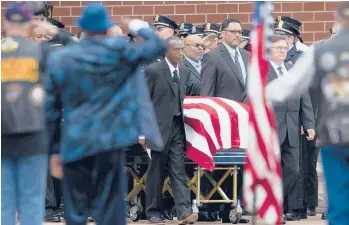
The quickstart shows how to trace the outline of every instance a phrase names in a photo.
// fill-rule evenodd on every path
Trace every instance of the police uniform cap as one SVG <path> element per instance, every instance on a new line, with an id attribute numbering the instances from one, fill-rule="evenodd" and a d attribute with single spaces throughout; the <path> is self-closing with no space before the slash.
<path id="1" fill-rule="evenodd" d="M 168 27 L 174 30 L 177 30 L 178 28 L 178 26 L 175 21 L 172 20 L 165 16 L 160 15 L 156 15 L 153 20 L 153 26 L 154 24 L 155 28 L 162 27 Z"/>
<path id="2" fill-rule="evenodd" d="M 209 34 L 214 33 L 218 35 L 220 32 L 220 26 L 219 24 L 211 23 L 206 23 L 203 25 L 204 29 L 204 35 L 208 35 Z"/>
<path id="3" fill-rule="evenodd" d="M 56 27 L 60 28 L 64 28 L 66 26 L 64 24 L 52 18 L 47 18 L 46 21 Z"/>
<path id="4" fill-rule="evenodd" d="M 276 23 L 280 21 L 286 21 L 294 25 L 294 26 L 299 28 L 302 24 L 299 20 L 292 18 L 288 16 L 278 16 L 275 20 Z"/>
<path id="5" fill-rule="evenodd" d="M 291 35 L 298 36 L 300 35 L 299 28 L 295 27 L 293 24 L 286 21 L 281 21 L 283 20 L 279 21 L 278 21 L 275 28 L 275 32 L 276 34 L 285 35 Z"/>
<path id="6" fill-rule="evenodd" d="M 250 30 L 244 29 L 242 31 L 242 39 L 245 40 L 249 40 L 250 38 Z"/>
<path id="7" fill-rule="evenodd" d="M 186 23 L 181 23 L 179 26 L 179 32 L 178 30 L 179 35 L 191 34 L 193 33 L 193 29 L 195 26 L 193 24 L 189 23 L 184 22 Z"/>
<path id="8" fill-rule="evenodd" d="M 194 34 L 200 36 L 200 37 L 204 35 L 204 27 L 199 26 L 195 26 L 195 30 L 196 32 L 192 34 Z"/>

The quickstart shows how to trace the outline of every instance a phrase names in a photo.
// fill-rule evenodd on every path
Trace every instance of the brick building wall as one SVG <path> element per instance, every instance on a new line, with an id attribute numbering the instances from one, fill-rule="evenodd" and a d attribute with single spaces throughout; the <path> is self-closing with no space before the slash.
<path id="1" fill-rule="evenodd" d="M 242 23 L 244 28 L 249 29 L 251 23 L 253 7 L 253 2 L 231 1 L 105 1 L 109 12 L 115 22 L 119 22 L 122 17 L 139 18 L 151 22 L 154 14 L 160 14 L 167 15 L 178 23 L 185 22 L 190 22 L 200 25 L 206 22 L 217 22 L 221 23 L 224 19 L 230 17 L 239 19 Z M 302 36 L 306 44 L 310 44 L 329 35 L 328 29 L 332 27 L 334 18 L 334 12 L 339 2 L 280 2 L 274 1 L 274 17 L 281 15 L 287 15 L 295 18 L 303 22 L 301 29 Z M 77 35 L 78 29 L 75 25 L 75 20 L 81 13 L 86 1 L 50 1 L 54 6 L 53 17 L 64 23 L 71 32 Z M 5 8 L 6 2 L 1 2 L 2 16 Z"/>

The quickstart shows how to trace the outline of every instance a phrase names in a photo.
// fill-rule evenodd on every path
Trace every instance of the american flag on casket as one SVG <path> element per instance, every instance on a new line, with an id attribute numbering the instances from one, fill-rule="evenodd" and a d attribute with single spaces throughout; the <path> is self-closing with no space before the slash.
<path id="1" fill-rule="evenodd" d="M 248 107 L 247 105 L 223 98 L 195 96 L 191 97 L 187 96 L 184 100 L 184 113 L 186 140 L 187 150 L 186 154 L 188 158 L 202 167 L 212 171 L 214 168 L 213 156 L 221 149 L 228 149 L 237 148 L 246 149 L 248 146 Z"/>

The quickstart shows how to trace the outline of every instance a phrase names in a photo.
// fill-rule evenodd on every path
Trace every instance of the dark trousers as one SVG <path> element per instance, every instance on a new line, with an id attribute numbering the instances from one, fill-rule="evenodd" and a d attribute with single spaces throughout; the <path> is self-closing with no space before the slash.
<path id="1" fill-rule="evenodd" d="M 293 196 L 298 193 L 296 188 L 295 190 L 295 185 L 299 172 L 299 147 L 291 147 L 288 139 L 288 135 L 286 135 L 284 142 L 280 145 L 281 153 L 282 172 L 283 180 L 284 203 L 284 209 L 285 211 L 290 210 L 292 210 L 296 200 L 290 196 Z"/>
<path id="2" fill-rule="evenodd" d="M 47 177 L 46 199 L 45 207 L 46 211 L 46 213 L 49 213 L 59 209 L 62 202 L 62 194 L 61 181 L 57 179 L 52 177 L 50 173 L 49 173 Z"/>
<path id="3" fill-rule="evenodd" d="M 117 150 L 115 151 L 105 152 L 77 161 L 71 163 L 65 164 L 63 168 L 64 176 L 63 182 L 65 219 L 67 225 L 85 225 L 88 217 L 92 215 L 98 225 L 126 225 L 125 214 L 125 201 L 126 183 L 124 169 L 125 159 L 123 150 Z"/>
<path id="4" fill-rule="evenodd" d="M 164 148 L 161 152 L 152 151 L 151 155 L 151 159 L 148 166 L 148 172 L 146 186 L 146 214 L 148 218 L 153 217 L 159 217 L 162 213 L 163 206 L 162 201 L 162 189 L 164 181 L 166 166 L 170 176 L 171 185 L 173 190 L 175 204 L 175 208 L 178 219 L 180 220 L 189 216 L 191 212 L 190 195 L 190 191 L 186 179 L 184 159 L 185 140 L 183 122 L 181 116 L 174 116 L 171 129 L 170 137 Z"/>
<path id="5" fill-rule="evenodd" d="M 315 140 L 313 141 L 307 142 L 307 153 L 308 159 L 307 157 L 308 165 L 307 178 L 306 182 L 307 196 L 307 202 L 306 206 L 309 208 L 318 206 L 318 177 L 316 169 L 318 158 L 319 152 L 319 148 L 315 146 Z"/>

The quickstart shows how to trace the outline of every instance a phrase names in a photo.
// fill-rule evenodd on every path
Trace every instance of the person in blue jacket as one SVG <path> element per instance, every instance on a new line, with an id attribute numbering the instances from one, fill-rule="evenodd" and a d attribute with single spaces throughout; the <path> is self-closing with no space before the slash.
<path id="1" fill-rule="evenodd" d="M 138 35 L 144 38 L 144 42 L 130 43 L 124 36 L 112 36 L 110 31 L 116 26 L 109 16 L 103 4 L 97 3 L 89 3 L 76 23 L 86 35 L 79 43 L 59 49 L 51 55 L 47 65 L 46 102 L 46 114 L 50 136 L 56 132 L 61 132 L 60 154 L 52 155 L 51 160 L 51 170 L 52 176 L 63 178 L 64 212 L 67 225 L 79 225 L 86 224 L 87 217 L 92 215 L 98 225 L 125 225 L 125 204 L 124 195 L 126 190 L 124 168 L 124 149 L 138 142 L 145 146 L 146 142 L 159 147 L 163 146 L 145 81 L 140 77 L 139 66 L 150 60 L 163 54 L 167 48 L 166 44 L 150 30 L 148 25 L 143 21 L 137 19 L 129 21 L 129 29 L 133 35 Z M 59 115 L 63 107 L 64 126 L 59 130 L 55 125 L 61 122 Z"/>

